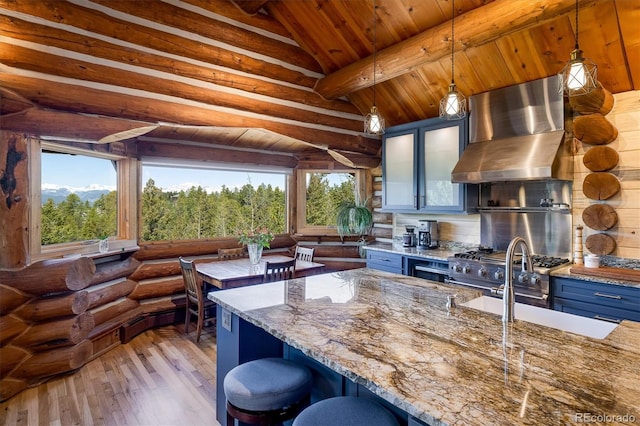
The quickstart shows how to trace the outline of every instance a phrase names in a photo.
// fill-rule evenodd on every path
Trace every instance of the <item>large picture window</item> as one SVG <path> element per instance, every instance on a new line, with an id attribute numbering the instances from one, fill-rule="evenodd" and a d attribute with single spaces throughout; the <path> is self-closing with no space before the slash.
<path id="1" fill-rule="evenodd" d="M 287 233 L 286 200 L 286 174 L 209 169 L 201 167 L 173 166 L 168 165 L 158 166 L 143 163 L 141 199 L 141 240 L 146 241 L 179 240 L 208 238 L 235 237 L 242 230 L 266 228 L 275 234 Z"/>
<path id="2" fill-rule="evenodd" d="M 98 241 L 102 239 L 117 243 L 113 247 L 135 246 L 135 216 L 127 213 L 135 210 L 135 195 L 127 184 L 132 178 L 135 182 L 135 160 L 111 154 L 85 150 L 45 141 L 33 141 L 31 146 L 32 164 L 31 175 L 32 187 L 31 228 L 30 239 L 31 253 L 34 260 L 51 255 L 89 253 L 98 250 Z"/>

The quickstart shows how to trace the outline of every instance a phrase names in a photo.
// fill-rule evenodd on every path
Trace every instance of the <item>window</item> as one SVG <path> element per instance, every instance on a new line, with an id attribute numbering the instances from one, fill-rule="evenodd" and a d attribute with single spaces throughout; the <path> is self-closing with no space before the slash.
<path id="1" fill-rule="evenodd" d="M 100 153 L 49 142 L 34 141 L 31 146 L 32 160 L 32 188 L 33 200 L 31 212 L 31 252 L 34 260 L 51 254 L 88 253 L 97 251 L 98 240 L 106 238 L 113 242 L 120 241 L 113 248 L 136 244 L 130 241 L 135 235 L 135 218 L 132 222 L 129 218 L 136 215 L 126 215 L 129 210 L 135 211 L 135 193 L 130 195 L 130 187 L 126 184 L 135 173 L 135 160 L 106 153 Z"/>
<path id="2" fill-rule="evenodd" d="M 151 162 L 143 164 L 141 198 L 141 240 L 146 241 L 179 240 L 208 238 L 235 237 L 240 230 L 267 228 L 275 234 L 281 234 L 287 232 L 286 185 L 287 175 L 283 173 L 269 173 L 214 169 L 196 165 L 188 166 L 155 165 Z"/>
<path id="3" fill-rule="evenodd" d="M 299 170 L 297 175 L 298 185 L 297 221 L 298 233 L 315 235 L 336 234 L 336 220 L 337 208 L 343 202 L 354 201 L 358 193 L 361 200 L 365 199 L 362 184 L 364 172 L 360 170 Z"/>

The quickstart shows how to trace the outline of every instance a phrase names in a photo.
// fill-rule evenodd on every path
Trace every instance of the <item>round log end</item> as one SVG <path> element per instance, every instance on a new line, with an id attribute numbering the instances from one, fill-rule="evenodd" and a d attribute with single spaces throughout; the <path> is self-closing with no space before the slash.
<path id="1" fill-rule="evenodd" d="M 590 170 L 596 172 L 602 172 L 610 170 L 617 166 L 619 162 L 619 155 L 616 150 L 608 146 L 593 146 L 585 154 L 583 158 L 583 164 Z"/>
<path id="2" fill-rule="evenodd" d="M 605 145 L 615 140 L 618 136 L 618 132 L 614 125 L 610 122 L 601 114 L 597 113 L 588 115 L 575 117 L 573 121 L 573 130 L 574 136 L 584 143 L 595 145 Z"/>
<path id="3" fill-rule="evenodd" d="M 88 309 L 90 301 L 89 297 L 89 293 L 86 291 L 79 291 L 75 293 L 71 308 L 73 313 L 77 315 L 83 313 Z"/>
<path id="4" fill-rule="evenodd" d="M 610 229 L 618 223 L 618 216 L 614 208 L 606 204 L 594 204 L 583 210 L 582 218 L 586 226 L 592 229 L 602 231 Z"/>
<path id="5" fill-rule="evenodd" d="M 88 312 L 85 312 L 77 316 L 76 320 L 73 324 L 70 333 L 70 340 L 74 343 L 78 343 L 87 338 L 89 334 L 95 326 L 94 318 L 92 313 Z"/>
<path id="6" fill-rule="evenodd" d="M 91 341 L 87 339 L 76 345 L 73 349 L 71 355 L 69 359 L 69 367 L 72 369 L 76 369 L 81 367 L 88 362 L 92 352 L 93 345 Z"/>
<path id="7" fill-rule="evenodd" d="M 606 115 L 610 112 L 614 104 L 614 98 L 611 93 L 607 90 L 598 82 L 598 87 L 591 92 L 580 96 L 575 96 L 569 97 L 570 104 L 573 110 L 583 115 L 598 113 Z"/>
<path id="8" fill-rule="evenodd" d="M 614 238 L 606 234 L 601 233 L 591 235 L 586 239 L 585 244 L 586 248 L 592 253 L 598 255 L 609 255 L 615 250 L 616 246 L 616 242 Z"/>
<path id="9" fill-rule="evenodd" d="M 96 266 L 92 259 L 85 257 L 78 257 L 68 269 L 66 277 L 66 285 L 71 290 L 81 290 L 89 286 L 96 271 Z"/>
<path id="10" fill-rule="evenodd" d="M 620 188 L 620 183 L 614 175 L 606 172 L 594 172 L 586 176 L 583 183 L 583 192 L 586 197 L 593 200 L 605 200 L 610 198 L 619 192 Z"/>

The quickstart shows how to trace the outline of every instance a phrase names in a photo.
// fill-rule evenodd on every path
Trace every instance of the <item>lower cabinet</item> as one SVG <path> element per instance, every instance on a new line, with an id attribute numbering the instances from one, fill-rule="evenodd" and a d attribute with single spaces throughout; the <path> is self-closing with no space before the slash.
<path id="1" fill-rule="evenodd" d="M 396 254 L 383 251 L 371 250 L 367 250 L 367 267 L 393 273 L 404 274 L 403 261 L 403 256 L 400 254 Z"/>
<path id="2" fill-rule="evenodd" d="M 624 320 L 640 321 L 640 287 L 624 286 L 565 278 L 552 277 L 553 306 L 555 310 L 617 323 Z"/>

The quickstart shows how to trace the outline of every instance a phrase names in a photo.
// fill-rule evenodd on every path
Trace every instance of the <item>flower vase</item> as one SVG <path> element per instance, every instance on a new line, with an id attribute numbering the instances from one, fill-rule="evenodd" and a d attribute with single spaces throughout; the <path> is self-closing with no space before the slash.
<path id="1" fill-rule="evenodd" d="M 255 265 L 259 264 L 261 257 L 263 249 L 262 245 L 261 245 L 254 243 L 249 243 L 251 244 L 247 244 L 248 253 L 251 265 Z"/>
<path id="2" fill-rule="evenodd" d="M 107 253 L 109 250 L 109 242 L 107 238 L 103 238 L 105 239 L 101 239 L 99 242 L 98 248 L 100 253 Z"/>

